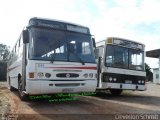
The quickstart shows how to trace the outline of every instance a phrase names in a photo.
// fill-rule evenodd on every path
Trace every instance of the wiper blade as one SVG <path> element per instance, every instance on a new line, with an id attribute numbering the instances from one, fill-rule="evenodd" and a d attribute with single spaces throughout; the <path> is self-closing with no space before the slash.
<path id="1" fill-rule="evenodd" d="M 52 63 L 56 60 L 55 59 L 56 54 L 54 52 L 52 55 L 51 53 L 51 58 L 50 62 Z"/>
<path id="2" fill-rule="evenodd" d="M 74 56 L 76 56 L 77 59 L 78 57 L 79 62 L 83 64 L 81 65 L 85 65 L 85 62 L 76 54 L 69 50 L 69 56 L 71 52 Z"/>
<path id="3" fill-rule="evenodd" d="M 79 60 L 82 64 L 83 65 L 85 65 L 84 61 L 76 54 L 73 53 Z"/>

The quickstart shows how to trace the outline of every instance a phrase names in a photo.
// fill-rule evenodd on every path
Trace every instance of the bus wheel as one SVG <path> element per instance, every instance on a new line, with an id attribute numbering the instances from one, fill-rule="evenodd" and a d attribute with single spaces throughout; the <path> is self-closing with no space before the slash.
<path id="1" fill-rule="evenodd" d="M 21 100 L 26 101 L 28 100 L 28 95 L 23 92 L 22 89 L 22 83 L 20 79 L 18 83 L 18 88 L 19 96 Z"/>
<path id="2" fill-rule="evenodd" d="M 111 94 L 114 96 L 118 96 L 122 93 L 122 89 L 110 89 Z"/>
<path id="3" fill-rule="evenodd" d="M 16 89 L 10 85 L 9 86 L 9 90 L 11 91 L 15 91 Z"/>

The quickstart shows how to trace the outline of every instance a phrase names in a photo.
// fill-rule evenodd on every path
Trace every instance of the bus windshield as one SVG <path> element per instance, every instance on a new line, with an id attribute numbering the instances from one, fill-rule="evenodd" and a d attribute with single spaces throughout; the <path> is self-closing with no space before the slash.
<path id="1" fill-rule="evenodd" d="M 119 46 L 111 45 L 107 45 L 106 52 L 106 66 L 111 67 L 122 68 L 126 69 L 139 70 L 144 70 L 144 52 L 141 50 L 137 49 L 133 49 Z"/>
<path id="2" fill-rule="evenodd" d="M 95 60 L 93 52 L 93 48 L 91 40 L 91 36 L 87 34 L 76 33 L 76 32 L 63 31 L 51 29 L 37 28 L 31 28 L 30 31 L 31 34 L 29 46 L 30 46 L 29 55 L 29 59 L 40 60 L 58 61 L 77 62 L 82 62 L 95 63 Z"/>

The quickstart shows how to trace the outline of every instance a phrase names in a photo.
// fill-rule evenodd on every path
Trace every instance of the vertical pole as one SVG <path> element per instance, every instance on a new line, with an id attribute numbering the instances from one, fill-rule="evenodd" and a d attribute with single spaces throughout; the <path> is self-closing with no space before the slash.
<path id="1" fill-rule="evenodd" d="M 102 57 L 98 57 L 98 63 L 97 76 L 97 81 L 98 79 L 97 83 L 97 87 L 100 88 L 101 88 L 101 71 L 102 67 L 101 69 L 102 65 L 101 67 Z"/>

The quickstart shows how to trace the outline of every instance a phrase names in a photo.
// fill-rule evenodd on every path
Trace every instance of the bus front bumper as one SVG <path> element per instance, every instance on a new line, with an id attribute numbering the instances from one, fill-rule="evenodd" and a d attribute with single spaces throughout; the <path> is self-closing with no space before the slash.
<path id="1" fill-rule="evenodd" d="M 30 95 L 35 95 L 48 94 L 65 93 L 72 93 L 89 92 L 95 92 L 97 84 L 97 80 L 93 80 L 77 81 L 54 81 L 38 80 L 27 80 L 26 83 L 26 93 Z"/>
<path id="2" fill-rule="evenodd" d="M 131 90 L 136 90 L 143 91 L 147 89 L 146 86 L 147 85 L 143 85 L 131 84 L 117 83 L 107 83 L 103 82 L 102 84 L 102 88 L 105 89 L 118 89 Z"/>

